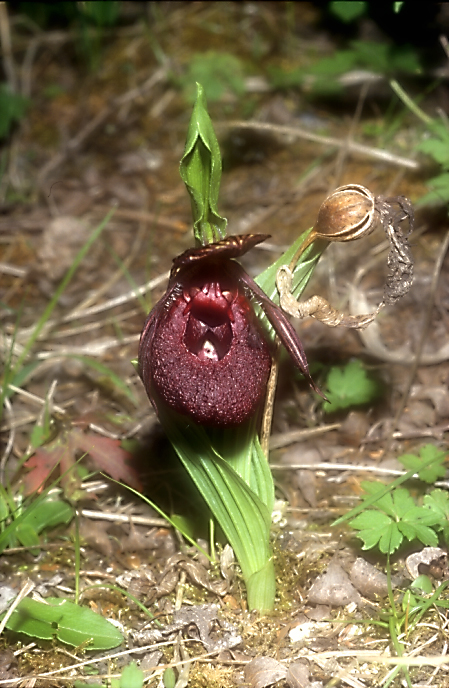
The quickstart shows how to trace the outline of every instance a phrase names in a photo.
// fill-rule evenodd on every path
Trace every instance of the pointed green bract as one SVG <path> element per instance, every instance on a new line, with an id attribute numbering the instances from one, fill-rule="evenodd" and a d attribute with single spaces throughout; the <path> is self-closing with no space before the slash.
<path id="1" fill-rule="evenodd" d="M 185 150 L 180 165 L 180 175 L 188 190 L 191 200 L 195 241 L 201 245 L 217 242 L 225 237 L 227 220 L 218 214 L 217 205 L 221 176 L 221 158 L 219 146 L 207 109 L 207 105 L 202 86 L 197 83 L 197 96 L 188 129 Z"/>

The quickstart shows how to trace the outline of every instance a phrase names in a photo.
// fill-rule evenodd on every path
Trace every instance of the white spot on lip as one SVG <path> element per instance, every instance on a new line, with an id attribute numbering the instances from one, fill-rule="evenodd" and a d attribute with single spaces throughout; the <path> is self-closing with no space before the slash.
<path id="1" fill-rule="evenodd" d="M 208 340 L 206 340 L 203 345 L 202 349 L 199 353 L 199 357 L 203 360 L 207 359 L 215 361 L 218 361 L 219 359 L 216 349 L 212 343 Z"/>

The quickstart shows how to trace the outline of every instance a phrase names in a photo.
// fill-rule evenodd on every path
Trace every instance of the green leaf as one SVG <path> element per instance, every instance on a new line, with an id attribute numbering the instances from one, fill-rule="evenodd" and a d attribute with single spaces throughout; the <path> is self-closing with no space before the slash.
<path id="1" fill-rule="evenodd" d="M 405 454 L 398 457 L 398 459 L 406 469 L 411 470 L 418 474 L 419 478 L 423 481 L 431 484 L 440 478 L 444 478 L 446 474 L 446 468 L 443 464 L 447 456 L 447 452 L 443 451 L 434 445 L 428 444 L 421 448 L 419 456 L 411 454 Z M 422 469 L 423 464 L 433 460 L 433 463 Z"/>
<path id="2" fill-rule="evenodd" d="M 32 548 L 34 549 L 30 549 L 32 556 L 38 556 L 40 552 L 39 546 L 40 544 L 40 540 L 38 535 L 35 529 L 29 524 L 24 522 L 18 524 L 15 530 L 15 536 L 20 543 L 23 547 Z"/>
<path id="3" fill-rule="evenodd" d="M 197 83 L 197 96 L 188 129 L 185 150 L 180 165 L 180 175 L 186 186 L 191 199 L 195 240 L 202 245 L 215 242 L 225 237 L 227 220 L 218 214 L 217 206 L 221 176 L 221 157 L 218 142 L 207 109 L 207 105 L 202 86 Z"/>
<path id="4" fill-rule="evenodd" d="M 430 191 L 419 199 L 417 203 L 418 206 L 427 205 L 441 205 L 449 202 L 449 172 L 445 172 L 428 181 L 427 185 Z"/>
<path id="5" fill-rule="evenodd" d="M 369 549 L 377 545 L 383 554 L 391 554 L 401 545 L 404 537 L 410 541 L 417 539 L 427 546 L 436 546 L 439 542 L 433 526 L 437 525 L 439 517 L 436 513 L 432 513 L 428 508 L 417 506 L 406 488 L 398 488 L 384 495 L 381 483 L 363 482 L 363 486 L 367 494 L 365 499 L 370 500 L 378 493 L 380 497 L 371 505 L 375 508 L 368 509 L 360 514 L 350 522 L 351 527 L 359 531 L 357 535 L 364 543 L 364 549 Z"/>
<path id="6" fill-rule="evenodd" d="M 449 495 L 446 490 L 436 489 L 429 494 L 424 496 L 424 507 L 428 509 L 435 514 L 437 519 L 436 524 L 437 530 L 441 531 L 446 542 L 446 544 L 449 543 Z"/>
<path id="7" fill-rule="evenodd" d="M 326 395 L 330 402 L 324 402 L 323 409 L 327 414 L 337 410 L 367 403 L 372 401 L 379 394 L 379 385 L 368 377 L 361 362 L 357 360 L 349 362 L 344 368 L 336 367 L 331 368 L 326 381 L 327 388 Z"/>
<path id="8" fill-rule="evenodd" d="M 78 646 L 87 643 L 87 650 L 105 650 L 114 648 L 121 644 L 123 637 L 119 630 L 106 619 L 87 608 L 76 605 L 68 600 L 59 598 L 47 598 L 44 603 L 26 597 L 18 605 L 6 623 L 6 627 L 10 630 L 40 639 L 50 640 L 55 636 L 62 642 L 74 646 Z"/>
<path id="9" fill-rule="evenodd" d="M 309 236 L 311 229 L 302 233 L 290 248 L 281 255 L 279 259 L 256 277 L 255 281 L 273 302 L 279 305 L 279 295 L 276 285 L 276 274 L 280 267 L 286 265 L 290 264 Z M 300 257 L 295 266 L 293 272 L 293 278 L 292 293 L 295 298 L 299 298 L 306 286 L 320 257 L 327 246 L 329 242 L 321 240 L 317 240 L 310 246 L 306 250 Z M 256 309 L 259 317 L 263 320 L 266 330 L 273 341 L 276 333 L 261 309 Z"/>
<path id="10" fill-rule="evenodd" d="M 24 115 L 29 104 L 29 100 L 23 96 L 12 92 L 6 83 L 2 83 L 0 86 L 0 110 L 1 114 L 0 121 L 0 138 L 3 138 L 7 136 L 14 122 L 19 121 Z"/>
<path id="11" fill-rule="evenodd" d="M 384 535 L 388 537 L 393 524 L 392 519 L 382 512 L 377 512 L 370 510 L 362 513 L 350 522 L 351 527 L 359 531 L 357 535 L 364 543 L 363 549 L 370 549 L 376 546 Z"/>
<path id="12" fill-rule="evenodd" d="M 62 500 L 54 497 L 54 495 L 50 495 L 45 499 L 40 502 L 38 508 L 28 508 L 25 513 L 22 523 L 30 526 L 35 529 L 38 534 L 44 529 L 55 527 L 55 526 L 69 523 L 73 519 L 74 511 L 68 502 Z"/>
<path id="13" fill-rule="evenodd" d="M 419 590 L 426 594 L 431 594 L 433 589 L 432 583 L 430 579 L 427 575 L 420 575 L 413 581 L 410 586 L 412 589 Z M 417 605 L 417 601 L 415 599 L 414 603 L 415 607 Z"/>
<path id="14" fill-rule="evenodd" d="M 184 87 L 187 95 L 191 100 L 195 100 L 195 96 L 191 99 L 191 93 L 196 91 L 195 86 L 199 82 L 204 89 L 205 95 L 210 102 L 219 100 L 226 92 L 230 92 L 240 97 L 245 93 L 245 86 L 243 66 L 242 62 L 236 55 L 212 50 L 195 54 L 190 61 L 187 78 L 184 82 Z"/>
<path id="15" fill-rule="evenodd" d="M 368 497 L 363 497 L 362 502 L 345 514 L 337 519 L 332 525 L 336 526 L 355 517 L 370 506 L 374 505 L 380 498 L 392 493 L 394 489 L 410 479 L 414 474 L 414 470 L 409 470 L 403 475 L 394 480 L 393 482 L 388 485 L 381 484 L 383 483 L 366 481 L 362 482 L 362 486 L 365 491 L 369 493 Z M 426 463 L 430 466 L 434 459 L 433 458 Z M 427 466 L 423 464 L 422 468 L 426 468 Z"/>
<path id="16" fill-rule="evenodd" d="M 272 608 L 274 603 L 275 581 L 271 550 L 269 541 L 271 521 L 271 513 L 259 497 L 237 471 L 235 467 L 245 475 L 251 474 L 248 464 L 261 458 L 245 441 L 236 454 L 235 449 L 245 437 L 242 433 L 238 438 L 228 428 L 224 434 L 214 430 L 209 437 L 204 429 L 167 410 L 160 408 L 160 418 L 164 429 L 184 466 L 217 520 L 236 555 L 247 587 L 249 609 L 267 610 Z M 267 471 L 257 469 L 258 478 L 263 481 L 269 475 L 272 486 L 272 477 Z M 259 488 L 271 498 L 272 490 L 265 484 Z M 224 458 L 217 453 L 217 444 L 219 449 L 229 451 Z M 253 441 L 252 434 L 248 432 L 247 439 Z"/>
<path id="17" fill-rule="evenodd" d="M 124 668 L 121 675 L 119 684 L 121 688 L 142 688 L 144 680 L 144 672 L 139 668 L 135 662 L 132 662 Z"/>
<path id="18" fill-rule="evenodd" d="M 366 14 L 368 6 L 368 2 L 358 1 L 351 1 L 335 0 L 329 3 L 329 10 L 342 21 L 348 23 Z"/>

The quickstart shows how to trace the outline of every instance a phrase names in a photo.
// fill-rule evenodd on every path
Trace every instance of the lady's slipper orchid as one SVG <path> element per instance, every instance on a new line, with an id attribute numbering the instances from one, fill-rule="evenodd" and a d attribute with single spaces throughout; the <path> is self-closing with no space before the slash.
<path id="1" fill-rule="evenodd" d="M 294 329 L 280 308 L 273 303 L 234 259 L 265 239 L 269 236 L 258 234 L 233 236 L 198 249 L 187 250 L 175 259 L 166 293 L 149 314 L 141 336 L 138 355 L 140 375 L 148 395 L 156 410 L 161 403 L 203 425 L 214 427 L 236 426 L 253 415 L 264 396 L 271 366 L 271 357 L 268 338 L 254 312 L 251 301 L 255 301 L 261 307 L 282 342 L 313 388 L 318 391 L 310 377 L 305 353 Z"/>

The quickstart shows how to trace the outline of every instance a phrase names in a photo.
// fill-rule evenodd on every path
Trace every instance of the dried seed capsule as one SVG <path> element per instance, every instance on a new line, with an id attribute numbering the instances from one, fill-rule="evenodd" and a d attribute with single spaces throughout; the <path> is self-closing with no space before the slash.
<path id="1" fill-rule="evenodd" d="M 312 231 L 311 238 L 322 238 L 331 241 L 351 241 L 368 235 L 373 231 L 375 224 L 375 198 L 368 189 L 360 185 L 353 184 L 340 187 L 327 198 L 320 207 L 317 220 Z"/>

